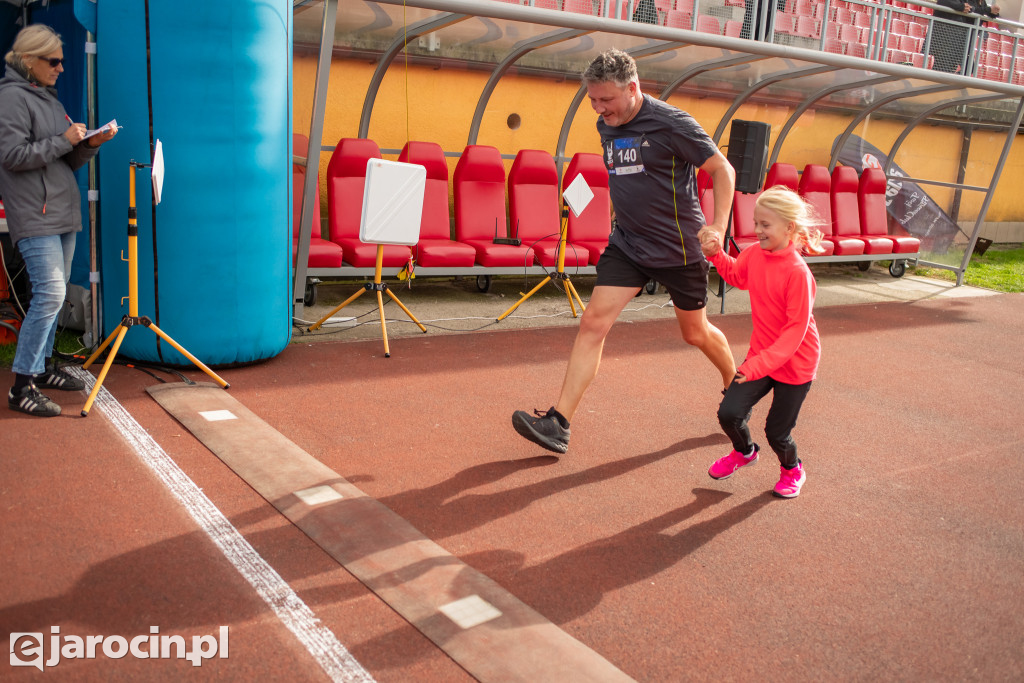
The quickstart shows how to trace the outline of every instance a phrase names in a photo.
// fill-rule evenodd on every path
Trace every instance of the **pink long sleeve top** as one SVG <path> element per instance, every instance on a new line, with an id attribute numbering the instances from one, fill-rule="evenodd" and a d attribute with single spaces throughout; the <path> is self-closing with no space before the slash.
<path id="1" fill-rule="evenodd" d="M 754 246 L 746 248 L 736 259 L 721 250 L 710 259 L 721 276 L 731 285 L 750 292 L 753 328 L 748 355 L 737 371 L 751 381 L 767 376 L 788 384 L 803 384 L 815 379 L 820 357 L 820 339 L 812 312 L 816 289 L 814 277 L 792 242 L 787 248 L 773 253 Z"/>

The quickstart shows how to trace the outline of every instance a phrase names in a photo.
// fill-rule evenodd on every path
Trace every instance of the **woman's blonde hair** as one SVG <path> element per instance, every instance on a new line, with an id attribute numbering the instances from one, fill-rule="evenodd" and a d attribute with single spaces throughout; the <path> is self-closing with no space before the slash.
<path id="1" fill-rule="evenodd" d="M 61 38 L 52 28 L 44 24 L 34 24 L 22 29 L 17 35 L 10 50 L 5 56 L 6 63 L 14 67 L 24 74 L 29 70 L 24 61 L 24 57 L 37 57 L 52 53 L 63 45 Z"/>
<path id="2" fill-rule="evenodd" d="M 806 202 L 795 191 L 783 186 L 773 186 L 763 191 L 756 201 L 756 205 L 773 212 L 787 224 L 792 223 L 796 226 L 793 240 L 799 249 L 814 253 L 820 253 L 824 251 L 821 246 L 822 234 L 818 227 L 821 223 L 812 207 Z"/>

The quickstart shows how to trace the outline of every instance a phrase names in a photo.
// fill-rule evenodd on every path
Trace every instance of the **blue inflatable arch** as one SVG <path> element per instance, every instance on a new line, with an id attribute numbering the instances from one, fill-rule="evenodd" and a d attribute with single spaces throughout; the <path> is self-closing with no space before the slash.
<path id="1" fill-rule="evenodd" d="M 160 204 L 153 207 L 149 168 L 137 169 L 139 311 L 202 361 L 212 366 L 245 363 L 273 357 L 288 344 L 291 332 L 291 123 L 292 9 L 290 0 L 174 1 L 106 0 L 96 5 L 98 121 L 116 120 L 124 128 L 101 152 L 99 164 L 100 209 L 99 254 L 102 319 L 97 341 L 106 337 L 128 312 L 127 226 L 131 162 L 149 163 L 153 141 L 162 141 L 166 170 Z M 189 361 L 151 332 L 129 329 L 118 355 L 171 365 L 190 365 Z"/>

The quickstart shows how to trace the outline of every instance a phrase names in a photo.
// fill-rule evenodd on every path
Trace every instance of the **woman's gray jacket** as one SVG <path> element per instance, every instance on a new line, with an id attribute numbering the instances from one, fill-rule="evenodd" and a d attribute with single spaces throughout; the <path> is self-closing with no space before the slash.
<path id="1" fill-rule="evenodd" d="M 88 162 L 99 150 L 82 142 L 73 147 L 63 134 L 70 124 L 65 110 L 57 98 L 55 89 L 31 83 L 16 69 L 8 64 L 5 75 L 0 81 L 0 197 L 3 201 L 8 227 L 13 243 L 28 237 L 76 232 L 82 230 L 81 199 L 74 171 Z"/>

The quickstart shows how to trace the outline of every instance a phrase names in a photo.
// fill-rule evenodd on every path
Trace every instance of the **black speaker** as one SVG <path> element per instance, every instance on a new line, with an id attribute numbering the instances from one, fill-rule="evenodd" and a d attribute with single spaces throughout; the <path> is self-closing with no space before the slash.
<path id="1" fill-rule="evenodd" d="M 745 193 L 754 193 L 759 192 L 765 175 L 768 156 L 768 144 L 770 136 L 770 124 L 754 121 L 732 120 L 730 136 L 727 152 L 727 159 L 734 168 L 736 173 L 735 190 Z"/>

